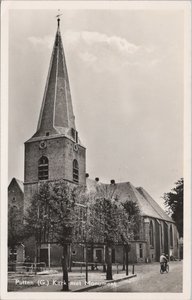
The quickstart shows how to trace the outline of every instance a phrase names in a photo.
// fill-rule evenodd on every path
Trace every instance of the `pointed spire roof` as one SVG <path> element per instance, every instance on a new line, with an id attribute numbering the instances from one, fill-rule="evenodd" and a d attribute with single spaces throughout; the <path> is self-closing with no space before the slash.
<path id="1" fill-rule="evenodd" d="M 53 50 L 51 58 L 47 80 L 41 109 L 37 129 L 37 131 L 33 137 L 37 137 L 57 135 L 63 134 L 73 139 L 73 130 L 75 130 L 75 118 L 73 112 L 72 102 L 69 81 L 66 63 L 62 41 L 59 24 L 61 19 L 57 19 L 58 24 Z"/>

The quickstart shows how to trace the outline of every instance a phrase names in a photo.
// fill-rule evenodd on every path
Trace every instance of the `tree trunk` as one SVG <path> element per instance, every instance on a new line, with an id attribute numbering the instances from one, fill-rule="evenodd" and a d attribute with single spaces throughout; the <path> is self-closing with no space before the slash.
<path id="1" fill-rule="evenodd" d="M 125 248 L 126 252 L 126 274 L 128 277 L 128 246 L 127 244 Z"/>
<path id="2" fill-rule="evenodd" d="M 104 256 L 103 263 L 103 271 L 105 274 L 106 270 L 106 247 L 104 244 L 104 254 L 103 258 Z"/>
<path id="3" fill-rule="evenodd" d="M 68 274 L 68 247 L 66 243 L 64 246 L 63 244 L 63 252 L 62 261 L 63 277 L 63 282 L 62 291 L 69 291 L 69 287 Z"/>
<path id="4" fill-rule="evenodd" d="M 122 270 L 125 270 L 125 246 L 123 244 L 123 266 Z"/>
<path id="5" fill-rule="evenodd" d="M 72 270 L 72 255 L 71 251 L 72 253 L 71 249 L 71 245 L 70 243 L 69 250 L 69 257 L 68 266 L 69 266 L 68 269 L 70 273 Z"/>
<path id="6" fill-rule="evenodd" d="M 93 244 L 91 244 L 91 261 L 92 263 L 94 259 L 93 258 Z M 94 265 L 91 265 L 91 270 L 94 270 Z"/>
<path id="7" fill-rule="evenodd" d="M 106 276 L 106 280 L 111 280 L 113 279 L 112 274 L 112 250 L 110 246 L 108 245 L 106 245 L 106 257 L 107 269 Z"/>

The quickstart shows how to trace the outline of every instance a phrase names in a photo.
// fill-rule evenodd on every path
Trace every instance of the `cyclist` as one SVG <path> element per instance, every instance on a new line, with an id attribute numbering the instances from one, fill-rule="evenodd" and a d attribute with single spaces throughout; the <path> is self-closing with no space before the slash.
<path id="1" fill-rule="evenodd" d="M 168 260 L 165 255 L 165 253 L 161 253 L 163 254 L 160 256 L 160 264 L 162 269 L 162 266 L 165 271 L 166 269 L 166 268 Z"/>

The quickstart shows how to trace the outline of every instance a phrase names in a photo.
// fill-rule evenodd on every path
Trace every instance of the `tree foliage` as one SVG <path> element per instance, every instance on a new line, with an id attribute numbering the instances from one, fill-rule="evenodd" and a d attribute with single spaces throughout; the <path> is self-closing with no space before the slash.
<path id="1" fill-rule="evenodd" d="M 32 200 L 31 205 L 27 211 L 26 224 L 25 229 L 28 236 L 35 234 L 36 241 L 38 244 L 45 243 L 54 242 L 62 246 L 63 250 L 62 262 L 63 272 L 63 290 L 68 290 L 68 245 L 72 244 L 75 228 L 77 225 L 77 215 L 76 208 L 77 200 L 79 193 L 79 187 L 70 184 L 63 180 L 52 183 L 48 182 L 44 182 L 39 186 L 39 190 L 34 196 Z"/>
<path id="2" fill-rule="evenodd" d="M 137 230 L 135 230 L 140 214 L 137 204 L 129 200 L 123 202 L 119 201 L 118 197 L 115 193 L 115 186 L 111 185 L 98 185 L 95 192 L 86 191 L 85 187 L 72 185 L 63 181 L 51 183 L 45 182 L 40 185 L 38 191 L 33 197 L 31 205 L 28 210 L 25 229 L 28 235 L 35 235 L 37 243 L 43 243 L 54 242 L 60 244 L 63 248 L 63 278 L 67 284 L 66 291 L 68 288 L 68 277 L 67 268 L 68 244 L 79 243 L 92 245 L 100 243 L 106 246 L 106 256 L 105 258 L 107 266 L 107 279 L 112 279 L 112 272 L 111 249 L 112 246 L 119 243 L 128 245 L 129 241 L 135 238 Z"/>
<path id="3" fill-rule="evenodd" d="M 111 251 L 111 247 L 116 244 L 121 244 L 128 245 L 129 241 L 134 239 L 135 235 L 136 222 L 138 221 L 138 216 L 140 216 L 140 212 L 138 206 L 131 201 L 127 200 L 122 203 L 116 193 L 116 186 L 112 185 L 98 185 L 95 192 L 89 194 L 88 208 L 87 217 L 87 224 L 86 237 L 88 242 L 93 244 L 96 243 L 103 243 L 106 247 L 106 256 L 105 258 L 107 266 L 107 270 L 106 279 L 108 280 L 112 279 L 112 270 Z"/>
<path id="4" fill-rule="evenodd" d="M 77 221 L 77 205 L 80 187 L 75 186 L 70 184 L 63 180 L 52 183 L 48 182 L 43 182 L 39 187 L 38 192 L 34 195 L 30 206 L 28 210 L 25 218 L 26 226 L 25 225 L 26 234 L 30 236 L 36 233 L 36 237 L 38 241 L 43 242 L 53 242 L 57 243 L 61 245 L 66 244 L 72 241 L 73 234 Z"/>
<path id="5" fill-rule="evenodd" d="M 174 221 L 175 221 L 179 234 L 180 237 L 184 236 L 183 235 L 183 194 L 184 182 L 183 178 L 181 178 L 175 183 L 176 185 L 169 193 L 165 193 L 163 196 L 164 202 L 167 208 L 167 213 L 169 213 Z"/>
<path id="6" fill-rule="evenodd" d="M 101 242 L 114 244 L 117 243 L 127 243 L 135 237 L 138 230 L 137 229 L 138 221 L 140 217 L 140 211 L 138 205 L 132 201 L 127 199 L 123 202 L 121 202 L 118 196 L 115 192 L 116 191 L 114 186 L 106 185 L 101 185 L 97 187 L 96 191 L 89 196 L 88 222 L 89 224 L 88 235 L 88 239 L 94 242 Z"/>

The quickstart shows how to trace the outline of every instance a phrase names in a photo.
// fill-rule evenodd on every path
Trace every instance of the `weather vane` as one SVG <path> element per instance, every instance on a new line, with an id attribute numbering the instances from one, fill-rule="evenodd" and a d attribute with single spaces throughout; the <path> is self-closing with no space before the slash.
<path id="1" fill-rule="evenodd" d="M 58 14 L 56 16 L 58 24 L 58 28 L 59 26 L 60 20 L 60 16 L 63 14 L 60 13 L 60 9 L 58 9 Z"/>

